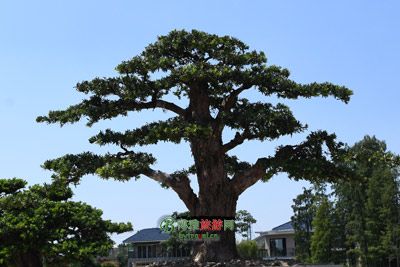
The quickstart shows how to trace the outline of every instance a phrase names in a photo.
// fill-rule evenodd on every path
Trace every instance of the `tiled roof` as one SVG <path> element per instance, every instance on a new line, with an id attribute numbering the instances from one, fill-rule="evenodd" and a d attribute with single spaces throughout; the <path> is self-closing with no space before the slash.
<path id="1" fill-rule="evenodd" d="M 293 226 L 291 221 L 287 222 L 283 224 L 273 228 L 272 230 L 275 231 L 283 231 L 294 230 Z"/>
<path id="2" fill-rule="evenodd" d="M 163 232 L 158 228 L 146 228 L 148 229 L 143 229 L 139 231 L 135 234 L 128 238 L 123 241 L 123 243 L 133 243 L 146 242 L 159 241 L 163 241 L 169 239 L 169 234 L 167 234 Z"/>

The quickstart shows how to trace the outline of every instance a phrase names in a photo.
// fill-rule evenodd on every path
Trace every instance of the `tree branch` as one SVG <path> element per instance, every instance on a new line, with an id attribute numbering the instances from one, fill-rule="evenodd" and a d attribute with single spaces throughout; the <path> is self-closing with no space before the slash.
<path id="1" fill-rule="evenodd" d="M 175 113 L 179 115 L 184 116 L 185 114 L 185 109 L 184 109 L 173 103 L 167 101 L 161 100 L 153 100 L 149 102 L 135 102 L 131 104 L 131 107 L 135 109 L 144 109 L 157 108 L 155 107 L 166 109 Z"/>
<path id="2" fill-rule="evenodd" d="M 177 193 L 180 198 L 185 204 L 189 211 L 194 211 L 198 204 L 198 199 L 197 195 L 193 191 L 190 185 L 190 181 L 187 175 L 179 174 L 181 175 L 173 175 L 149 168 L 148 170 L 143 172 L 144 175 L 158 182 L 166 185 L 170 187 Z"/>
<path id="3" fill-rule="evenodd" d="M 71 106 L 64 110 L 52 111 L 51 110 L 47 116 L 41 116 L 37 117 L 36 121 L 41 122 L 54 123 L 58 122 L 62 125 L 69 123 L 74 123 L 80 120 L 83 116 L 87 116 L 89 119 L 87 125 L 91 126 L 100 120 L 109 119 L 116 117 L 122 114 L 125 114 L 130 111 L 138 111 L 145 109 L 163 108 L 173 112 L 181 116 L 185 116 L 186 110 L 173 103 L 162 100 L 154 99 L 148 102 L 143 102 L 132 100 L 123 99 L 113 100 L 102 99 L 101 97 L 93 96 L 89 99 L 83 100 L 81 103 Z"/>
<path id="4" fill-rule="evenodd" d="M 231 109 L 236 102 L 239 95 L 241 93 L 245 90 L 250 88 L 251 86 L 246 85 L 242 85 L 242 86 L 234 91 L 227 97 L 222 101 L 222 107 L 218 113 L 216 119 L 218 121 L 220 121 L 222 119 L 223 113 Z"/>
<path id="5" fill-rule="evenodd" d="M 179 115 L 184 116 L 185 112 L 185 110 L 177 105 L 173 103 L 162 100 L 156 100 L 156 105 L 157 107 L 166 109 L 171 111 L 174 112 Z"/>
<path id="6" fill-rule="evenodd" d="M 267 173 L 266 172 L 267 167 L 268 163 L 268 158 L 259 158 L 254 165 L 250 168 L 244 171 L 238 173 L 234 175 L 233 179 L 231 180 L 231 184 L 235 194 L 239 195 L 245 191 L 248 188 L 267 175 L 271 177 L 274 173 L 273 170 Z"/>
<path id="7" fill-rule="evenodd" d="M 238 132 L 236 133 L 234 138 L 230 141 L 227 143 L 223 145 L 223 150 L 225 153 L 230 150 L 241 144 L 247 139 L 251 138 L 252 136 L 248 130 L 247 129 L 242 133 L 241 134 Z"/>

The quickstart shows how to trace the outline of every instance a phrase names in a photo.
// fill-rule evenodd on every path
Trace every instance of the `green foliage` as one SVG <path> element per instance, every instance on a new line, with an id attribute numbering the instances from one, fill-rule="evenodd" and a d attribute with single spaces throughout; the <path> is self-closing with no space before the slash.
<path id="1" fill-rule="evenodd" d="M 342 252 L 343 247 L 341 241 L 339 231 L 340 233 L 340 224 L 338 224 L 338 220 L 336 211 L 332 202 L 330 202 L 327 196 L 321 196 L 316 213 L 315 217 L 312 223 L 314 231 L 311 238 L 311 261 L 314 263 L 344 263 L 345 256 Z"/>
<path id="2" fill-rule="evenodd" d="M 161 186 L 171 188 L 175 191 L 191 213 L 198 215 L 219 216 L 234 216 L 237 199 L 242 192 L 260 180 L 266 182 L 275 174 L 284 172 L 294 180 L 305 179 L 313 182 L 332 181 L 349 177 L 348 165 L 342 164 L 346 150 L 344 145 L 336 140 L 336 136 L 325 131 L 311 132 L 301 144 L 278 146 L 274 154 L 260 158 L 254 163 L 242 161 L 229 152 L 247 141 L 272 141 L 281 137 L 306 132 L 307 126 L 296 119 L 288 106 L 282 103 L 268 103 L 263 99 L 292 99 L 318 97 L 332 97 L 345 103 L 349 102 L 352 91 L 345 87 L 327 82 L 303 84 L 291 80 L 287 69 L 267 64 L 265 53 L 251 50 L 244 42 L 229 36 L 220 36 L 199 31 L 174 30 L 146 47 L 142 53 L 118 65 L 116 78 L 96 78 L 78 83 L 75 90 L 86 95 L 81 102 L 61 110 L 50 111 L 47 115 L 38 117 L 36 122 L 67 124 L 86 119 L 89 127 L 98 122 L 122 116 L 135 115 L 139 111 L 159 109 L 169 112 L 172 116 L 163 121 L 150 122 L 141 127 L 120 132 L 107 129 L 90 138 L 90 142 L 101 146 L 111 144 L 120 147 L 120 152 L 98 155 L 88 152 L 75 155 L 70 154 L 45 162 L 43 168 L 56 172 L 54 180 L 62 179 L 77 184 L 84 175 L 95 174 L 106 179 L 127 180 L 144 175 L 158 182 Z M 156 159 L 149 153 L 134 151 L 142 146 L 156 144 L 161 141 L 174 143 L 189 142 L 194 163 L 190 168 L 169 173 L 153 169 Z M 199 195 L 195 194 L 190 185 L 189 173 L 196 174 L 199 186 Z M 259 95 L 260 101 L 252 102 L 241 93 L 251 91 Z M 223 245 L 233 246 L 234 238 L 226 238 L 228 245 L 222 239 L 217 247 L 223 251 Z M 224 144 L 223 133 L 232 131 L 235 137 Z M 209 204 L 214 203 L 215 209 Z"/>
<path id="3" fill-rule="evenodd" d="M 333 190 L 334 202 L 331 202 L 320 186 L 318 190 L 306 190 L 294 200 L 292 220 L 295 228 L 296 256 L 302 262 L 326 263 L 330 262 L 343 263 L 346 256 L 351 266 L 359 265 L 364 266 L 380 266 L 387 263 L 388 259 L 395 258 L 399 251 L 399 242 L 398 244 L 400 213 L 399 190 L 399 157 L 387 151 L 385 143 L 367 135 L 363 140 L 351 147 L 343 158 L 353 174 L 352 179 L 338 181 L 333 184 Z M 309 227 L 312 221 L 312 228 Z"/>
<path id="4" fill-rule="evenodd" d="M 61 265 L 67 263 L 90 261 L 93 256 L 106 254 L 111 247 L 113 243 L 109 236 L 110 233 L 121 233 L 132 229 L 131 224 L 115 223 L 101 218 L 102 212 L 82 202 L 74 202 L 69 200 L 72 196 L 72 190 L 60 180 L 52 184 L 34 185 L 27 189 L 23 188 L 26 182 L 19 179 L 0 179 L 1 190 L 0 199 L 0 266 L 22 265 L 28 262 L 39 264 L 44 260 L 49 266 Z"/>
<path id="5" fill-rule="evenodd" d="M 237 244 L 237 250 L 240 257 L 246 259 L 256 259 L 258 256 L 258 248 L 256 242 L 252 240 L 244 240 Z"/>
<path id="6" fill-rule="evenodd" d="M 110 262 L 105 262 L 107 263 L 103 263 L 99 266 L 104 267 L 118 267 L 118 265 Z"/>
<path id="7" fill-rule="evenodd" d="M 105 132 L 101 132 L 97 135 L 89 139 L 90 143 L 95 143 L 100 145 L 113 144 L 117 145 L 122 144 L 128 147 L 138 145 L 140 146 L 152 144 L 156 144 L 160 141 L 166 141 L 176 143 L 180 143 L 182 139 L 188 141 L 190 137 L 201 136 L 206 136 L 210 134 L 211 129 L 207 127 L 203 127 L 199 125 L 191 123 L 187 123 L 179 118 L 174 118 L 164 121 L 154 122 L 146 125 L 134 130 L 129 130 L 123 133 L 115 132 L 108 128 Z"/>
<path id="8" fill-rule="evenodd" d="M 242 235 L 243 238 L 251 239 L 251 225 L 257 222 L 255 218 L 246 210 L 240 210 L 236 212 L 235 220 L 236 232 Z"/>
<path id="9" fill-rule="evenodd" d="M 310 189 L 303 188 L 303 193 L 298 195 L 295 199 L 293 199 L 294 204 L 292 205 L 293 213 L 294 214 L 291 219 L 295 232 L 296 254 L 296 259 L 301 262 L 311 262 L 311 243 L 312 227 L 312 223 L 316 214 L 317 207 L 317 203 L 318 199 L 321 194 L 316 194 L 312 188 Z"/>
<path id="10" fill-rule="evenodd" d="M 165 36 L 160 36 L 156 42 L 147 46 L 141 54 L 121 63 L 116 69 L 120 75 L 110 78 L 96 78 L 78 83 L 76 90 L 89 96 L 85 100 L 64 110 L 50 111 L 48 115 L 38 117 L 37 122 L 57 123 L 63 124 L 76 122 L 84 117 L 88 119 L 88 127 L 101 120 L 110 119 L 119 116 L 127 116 L 128 112 L 159 108 L 173 112 L 177 116 L 163 121 L 153 122 L 136 129 L 123 132 L 116 132 L 108 129 L 91 138 L 89 142 L 101 145 L 114 144 L 122 148 L 123 152 L 115 154 L 97 155 L 88 152 L 77 155 L 68 155 L 45 163 L 42 167 L 52 170 L 76 183 L 84 174 L 97 174 L 102 177 L 123 180 L 149 173 L 149 168 L 155 161 L 151 154 L 128 151 L 128 147 L 156 144 L 160 141 L 178 143 L 184 140 L 192 143 L 202 140 L 206 142 L 212 138 L 222 139 L 222 129 L 226 127 L 237 132 L 235 138 L 223 147 L 219 147 L 222 151 L 231 149 L 247 140 L 269 140 L 305 131 L 307 127 L 296 120 L 288 107 L 280 102 L 276 105 L 261 102 L 251 103 L 248 99 L 238 97 L 241 92 L 251 89 L 256 90 L 266 96 L 276 95 L 280 98 L 295 99 L 302 97 L 332 96 L 347 103 L 352 93 L 349 89 L 326 82 L 322 83 L 299 84 L 289 79 L 289 70 L 268 64 L 264 52 L 251 51 L 248 46 L 236 38 L 216 35 L 194 30 L 190 32 L 174 30 Z M 278 148 L 275 156 L 267 159 L 268 172 L 264 177 L 265 181 L 278 172 L 288 172 L 291 177 L 297 179 L 332 179 L 344 173 L 338 171 L 337 164 L 324 156 L 322 145 L 326 144 L 332 154 L 331 159 L 336 159 L 341 144 L 334 144 L 335 136 L 322 131 L 312 133 L 305 142 L 297 146 L 283 146 Z M 168 95 L 189 99 L 187 107 L 181 107 L 162 98 Z M 225 166 L 227 170 L 232 170 L 232 159 Z M 252 166 L 248 163 L 241 162 L 245 165 Z M 200 163 L 196 161 L 197 169 Z"/>
<path id="11" fill-rule="evenodd" d="M 27 183 L 24 180 L 16 178 L 12 178 L 14 179 L 0 179 L 0 196 L 3 196 L 8 194 L 12 194 L 25 187 Z"/>
<path id="12" fill-rule="evenodd" d="M 155 158 L 149 154 L 143 153 L 135 153 L 131 152 L 112 154 L 107 154 L 102 156 L 94 154 L 90 152 L 85 152 L 77 155 L 68 154 L 55 160 L 50 160 L 45 162 L 42 167 L 47 169 L 56 171 L 58 175 L 53 177 L 69 178 L 67 179 L 71 182 L 78 183 L 82 176 L 88 174 L 95 173 L 102 177 L 107 179 L 112 177 L 118 180 L 128 180 L 133 177 L 138 178 L 140 173 L 144 170 L 147 170 L 147 166 L 155 162 Z"/>
<path id="13" fill-rule="evenodd" d="M 338 200 L 337 206 L 341 216 L 345 221 L 345 230 L 347 251 L 352 263 L 356 263 L 359 258 L 361 260 L 360 264 L 364 266 L 379 266 L 386 263 L 389 257 L 396 257 L 396 253 L 399 253 L 399 245 L 398 241 L 400 212 L 399 191 L 399 157 L 388 151 L 384 142 L 372 137 L 366 136 L 363 140 L 355 144 L 350 151 L 351 156 L 349 162 L 353 169 L 356 176 L 354 180 L 347 182 L 343 182 L 335 184 L 335 190 Z"/>

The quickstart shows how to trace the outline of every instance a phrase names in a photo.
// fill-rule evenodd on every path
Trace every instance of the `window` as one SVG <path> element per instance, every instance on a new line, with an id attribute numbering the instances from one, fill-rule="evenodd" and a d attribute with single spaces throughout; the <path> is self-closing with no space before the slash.
<path id="1" fill-rule="evenodd" d="M 138 246 L 137 249 L 137 257 L 140 258 L 141 258 L 142 252 L 142 246 Z"/>
<path id="2" fill-rule="evenodd" d="M 147 246 L 145 246 L 141 245 L 137 247 L 138 257 L 139 258 L 147 258 Z"/>
<path id="3" fill-rule="evenodd" d="M 148 258 L 152 258 L 156 257 L 156 245 L 152 245 L 148 246 Z"/>
<path id="4" fill-rule="evenodd" d="M 287 256 L 286 249 L 286 238 L 278 238 L 274 239 L 270 239 L 270 245 L 271 257 L 282 257 Z"/>

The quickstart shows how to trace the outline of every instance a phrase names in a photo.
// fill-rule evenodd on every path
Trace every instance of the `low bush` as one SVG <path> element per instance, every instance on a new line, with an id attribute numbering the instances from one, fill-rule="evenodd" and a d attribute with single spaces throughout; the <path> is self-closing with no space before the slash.
<path id="1" fill-rule="evenodd" d="M 245 240 L 246 241 L 242 241 L 238 244 L 237 245 L 237 250 L 240 257 L 244 259 L 255 259 L 259 256 L 257 255 L 258 250 L 257 245 L 255 241 Z"/>

